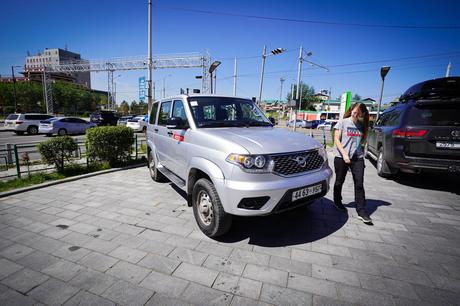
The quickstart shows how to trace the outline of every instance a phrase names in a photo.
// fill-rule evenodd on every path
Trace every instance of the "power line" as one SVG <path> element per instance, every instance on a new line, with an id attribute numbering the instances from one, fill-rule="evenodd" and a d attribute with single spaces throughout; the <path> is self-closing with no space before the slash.
<path id="1" fill-rule="evenodd" d="M 300 19 L 296 19 L 276 17 L 256 15 L 241 14 L 224 12 L 204 10 L 176 7 L 169 7 L 161 5 L 160 8 L 179 11 L 196 13 L 201 14 L 216 15 L 247 18 L 254 19 L 264 20 L 279 21 L 301 23 L 318 24 L 340 26 L 351 26 L 358 27 L 377 28 L 400 29 L 422 29 L 445 30 L 460 30 L 460 25 L 436 25 L 432 26 L 428 25 L 396 25 L 374 24 L 355 23 L 335 22 L 315 20 Z"/>

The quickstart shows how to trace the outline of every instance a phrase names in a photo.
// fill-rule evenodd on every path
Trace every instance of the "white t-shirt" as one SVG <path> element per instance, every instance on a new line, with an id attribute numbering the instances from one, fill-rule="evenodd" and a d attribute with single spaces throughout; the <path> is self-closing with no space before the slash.
<path id="1" fill-rule="evenodd" d="M 354 154 L 359 158 L 363 158 L 363 152 L 360 145 L 363 134 L 364 129 L 362 125 L 358 122 L 355 124 L 350 116 L 349 118 L 342 119 L 335 125 L 334 130 L 341 130 L 341 142 L 344 149 L 348 154 L 351 160 Z M 335 151 L 335 155 L 338 157 L 343 158 L 341 153 L 336 146 Z"/>

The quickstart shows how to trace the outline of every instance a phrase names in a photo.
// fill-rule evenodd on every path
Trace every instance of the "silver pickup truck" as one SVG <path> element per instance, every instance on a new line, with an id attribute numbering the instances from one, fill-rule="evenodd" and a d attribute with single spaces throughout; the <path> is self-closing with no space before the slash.
<path id="1" fill-rule="evenodd" d="M 194 216 L 202 232 L 211 238 L 224 234 L 230 230 L 233 215 L 248 216 L 265 215 L 290 209 L 310 203 L 327 193 L 332 172 L 329 166 L 326 151 L 319 142 L 305 135 L 274 127 L 252 100 L 232 97 L 209 95 L 180 95 L 157 101 L 152 105 L 147 131 L 148 165 L 152 179 L 158 182 L 168 179 L 186 192 L 188 205 L 193 207 Z"/>

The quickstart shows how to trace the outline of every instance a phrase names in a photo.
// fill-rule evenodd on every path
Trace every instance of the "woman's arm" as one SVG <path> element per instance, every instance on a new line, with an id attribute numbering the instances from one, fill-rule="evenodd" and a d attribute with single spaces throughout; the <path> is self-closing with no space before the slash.
<path id="1" fill-rule="evenodd" d="M 345 151 L 341 142 L 341 138 L 342 130 L 336 129 L 334 135 L 334 143 L 337 148 L 342 155 L 343 158 L 346 164 L 351 162 L 347 152 Z"/>

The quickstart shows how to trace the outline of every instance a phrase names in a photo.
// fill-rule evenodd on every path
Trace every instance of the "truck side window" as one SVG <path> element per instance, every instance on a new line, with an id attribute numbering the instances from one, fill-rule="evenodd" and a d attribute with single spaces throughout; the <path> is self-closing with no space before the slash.
<path id="1" fill-rule="evenodd" d="M 166 125 L 167 120 L 170 118 L 171 103 L 173 102 L 169 101 L 166 101 L 168 102 L 162 102 L 160 108 L 158 119 L 158 125 Z"/>
<path id="2" fill-rule="evenodd" d="M 156 103 L 153 103 L 150 114 L 149 120 L 149 124 L 155 124 L 156 122 L 157 113 L 158 107 L 159 102 L 154 102 Z"/>
<path id="3" fill-rule="evenodd" d="M 172 113 L 172 117 L 178 117 L 182 119 L 186 125 L 188 125 L 188 121 L 187 118 L 185 111 L 184 105 L 182 101 L 183 100 L 175 100 L 174 103 Z"/>

